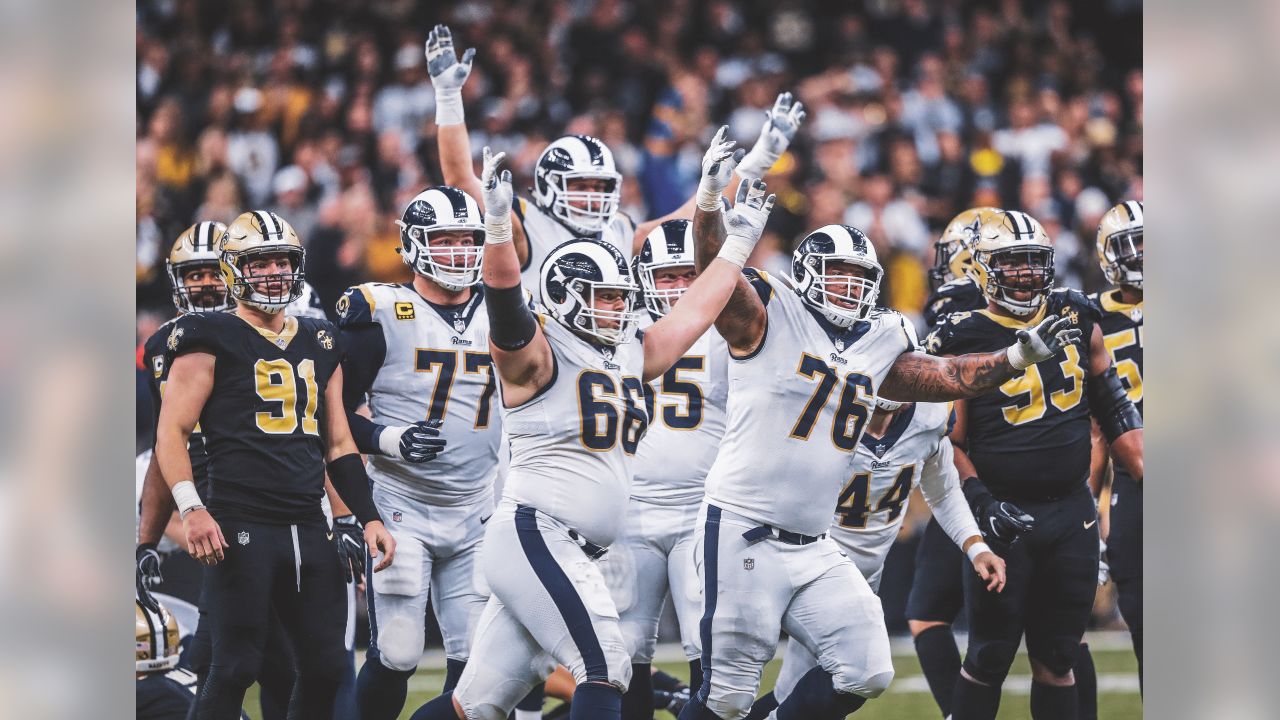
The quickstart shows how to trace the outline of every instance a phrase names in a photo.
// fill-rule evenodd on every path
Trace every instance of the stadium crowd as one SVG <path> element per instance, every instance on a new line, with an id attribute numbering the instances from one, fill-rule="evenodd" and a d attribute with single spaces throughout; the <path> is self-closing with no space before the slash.
<path id="1" fill-rule="evenodd" d="M 623 209 L 638 221 L 670 212 L 693 193 L 707 141 L 722 123 L 743 144 L 750 144 L 777 92 L 791 89 L 806 106 L 810 118 L 766 179 L 779 201 L 751 264 L 786 271 L 793 245 L 811 228 L 842 221 L 867 231 L 888 271 L 880 301 L 917 318 L 926 297 L 934 240 L 955 213 L 978 204 L 1021 209 L 1039 219 L 1055 244 L 1058 282 L 1092 292 L 1103 284 L 1092 246 L 1099 219 L 1118 199 L 1142 200 L 1141 3 L 1131 0 L 1042 1 L 883 0 L 849 3 L 832 0 L 472 0 L 449 3 L 329 0 L 141 0 L 137 5 L 137 291 L 139 341 L 172 313 L 163 259 L 178 232 L 200 219 L 228 223 L 248 207 L 273 209 L 295 227 L 307 248 L 307 277 L 329 309 L 344 289 L 361 281 L 407 281 L 395 220 L 413 195 L 441 180 L 436 146 L 435 99 L 422 52 L 427 32 L 437 22 L 451 25 L 458 47 L 479 49 L 465 96 L 474 151 L 488 145 L 506 151 L 517 189 L 526 187 L 538 152 L 565 131 L 598 136 L 612 149 L 623 177 Z"/>

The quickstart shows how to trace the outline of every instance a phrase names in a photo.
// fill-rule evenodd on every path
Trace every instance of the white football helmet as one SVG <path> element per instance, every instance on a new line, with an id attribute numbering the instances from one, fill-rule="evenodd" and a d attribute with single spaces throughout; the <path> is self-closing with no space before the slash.
<path id="1" fill-rule="evenodd" d="M 483 217 L 475 200 L 462 190 L 449 186 L 436 186 L 427 189 L 411 200 L 397 223 L 401 230 L 401 259 L 417 273 L 432 280 L 445 289 L 455 292 L 480 283 L 485 237 Z M 428 243 L 432 234 L 446 231 L 465 231 L 473 233 L 473 244 L 468 246 L 433 247 Z"/>
<path id="2" fill-rule="evenodd" d="M 686 219 L 673 219 L 665 222 L 654 228 L 644 240 L 640 252 L 633 260 L 634 273 L 640 284 L 646 308 L 657 317 L 665 316 L 679 297 L 683 295 L 688 287 L 661 289 L 656 286 L 655 271 L 663 268 L 687 266 L 692 268 L 695 264 L 692 222 Z"/>
<path id="3" fill-rule="evenodd" d="M 625 259 L 618 249 L 608 242 L 590 239 L 578 239 L 565 242 L 550 253 L 541 266 L 540 296 L 543 304 L 557 320 L 573 331 L 612 346 L 623 344 L 633 339 L 638 320 L 637 303 L 639 289 L 633 280 Z M 599 290 L 616 290 L 623 294 L 624 301 L 621 311 L 605 310 L 594 307 L 592 300 Z"/>
<path id="4" fill-rule="evenodd" d="M 797 291 L 804 301 L 838 327 L 848 327 L 865 318 L 875 306 L 883 273 L 873 245 L 862 231 L 849 225 L 833 224 L 817 229 L 804 238 L 793 253 L 792 276 Z M 859 277 L 829 273 L 829 266 L 840 261 L 866 268 L 868 277 Z M 842 292 L 833 292 L 831 285 L 844 288 Z"/>
<path id="5" fill-rule="evenodd" d="M 1144 214 L 1143 203 L 1139 201 L 1125 201 L 1111 208 L 1101 219 L 1096 238 L 1097 251 L 1101 267 L 1108 282 L 1115 285 L 1125 285 L 1141 289 L 1143 281 L 1143 246 Z"/>
<path id="6" fill-rule="evenodd" d="M 616 213 L 620 205 L 621 177 L 617 171 L 612 153 L 603 142 L 593 137 L 581 135 L 569 135 L 555 140 L 543 151 L 535 166 L 532 199 L 537 206 L 548 212 L 574 234 L 589 236 L 603 231 Z M 604 180 L 609 188 L 603 192 L 589 191 L 569 191 L 567 181 L 574 179 Z"/>

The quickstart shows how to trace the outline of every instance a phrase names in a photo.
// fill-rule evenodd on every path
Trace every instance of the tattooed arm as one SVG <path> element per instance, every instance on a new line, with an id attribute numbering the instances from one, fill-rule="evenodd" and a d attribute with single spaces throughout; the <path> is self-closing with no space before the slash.
<path id="1" fill-rule="evenodd" d="M 880 387 L 879 394 L 887 399 L 896 401 L 941 402 L 979 396 L 998 387 L 1019 372 L 1011 364 L 1005 349 L 996 352 L 964 355 L 952 357 L 936 357 L 920 352 L 906 352 L 899 356 Z"/>
<path id="2" fill-rule="evenodd" d="M 756 350 L 763 340 L 767 323 L 767 309 L 746 278 L 740 275 L 728 302 L 715 321 L 715 328 L 726 341 L 732 354 L 739 356 L 747 355 Z M 727 235 L 721 217 L 721 210 L 707 211 L 699 207 L 694 213 L 693 228 L 696 248 L 695 257 L 696 267 L 700 273 L 716 258 Z"/>

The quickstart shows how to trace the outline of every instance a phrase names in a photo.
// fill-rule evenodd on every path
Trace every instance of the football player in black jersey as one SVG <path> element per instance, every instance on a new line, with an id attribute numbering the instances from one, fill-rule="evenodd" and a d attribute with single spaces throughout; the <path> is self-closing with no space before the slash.
<path id="1" fill-rule="evenodd" d="M 234 307 L 220 273 L 217 245 L 227 227 L 219 222 L 203 221 L 188 228 L 176 240 L 166 263 L 174 304 L 179 316 L 193 312 L 226 312 Z M 175 509 L 172 497 L 160 473 L 159 465 L 153 454 L 148 466 L 141 500 L 138 530 L 136 585 L 137 596 L 151 611 L 159 612 L 150 592 L 161 585 L 161 558 L 157 546 Z M 261 709 L 264 720 L 284 720 L 294 684 L 293 659 L 277 620 L 273 620 L 265 655 L 272 660 L 264 663 L 259 677 Z M 143 345 L 143 361 L 148 371 L 148 388 L 151 396 L 153 437 L 168 373 L 165 357 L 167 340 L 177 318 L 162 324 Z M 206 676 L 212 651 L 208 622 L 200 622 L 184 655 L 184 663 L 194 671 L 201 687 Z M 198 426 L 189 437 L 188 447 L 196 490 L 205 498 L 208 493 L 207 455 L 202 435 Z M 190 717 L 195 718 L 194 702 Z M 198 604 L 203 608 L 205 604 L 202 598 Z M 291 311 L 301 304 L 295 303 Z"/>
<path id="2" fill-rule="evenodd" d="M 136 669 L 135 720 L 185 720 L 193 705 L 197 689 L 197 676 L 188 669 L 179 666 L 179 625 L 170 611 L 152 597 L 145 605 L 141 599 L 135 601 L 135 663 Z"/>
<path id="3" fill-rule="evenodd" d="M 944 717 L 951 713 L 951 698 L 961 666 L 960 654 L 951 626 L 963 607 L 963 577 L 970 564 L 964 553 L 948 537 L 936 520 L 931 517 L 924 530 L 917 551 L 912 585 L 906 608 L 906 616 L 925 678 Z M 924 319 L 932 329 L 951 313 L 973 311 L 986 307 L 987 301 L 969 273 L 972 262 L 971 249 L 980 226 L 1001 211 L 991 207 L 975 207 L 961 212 L 950 221 L 935 244 L 935 262 L 928 275 L 933 291 L 924 308 Z"/>
<path id="4" fill-rule="evenodd" d="M 237 305 L 235 313 L 189 313 L 176 320 L 166 341 L 167 387 L 158 422 L 156 452 L 162 473 L 181 514 L 190 554 L 211 567 L 204 588 L 214 650 L 209 675 L 200 696 L 199 719 L 232 720 L 238 716 L 244 693 L 259 673 L 271 613 L 276 612 L 295 651 L 298 677 L 290 709 L 290 717 L 332 718 L 337 688 L 348 665 L 343 638 L 346 616 L 344 578 L 361 567 L 360 540 L 339 528 L 336 543 L 320 509 L 328 474 L 341 499 L 335 502 L 334 514 L 354 513 L 381 571 L 393 560 L 395 542 L 383 526 L 371 498 L 367 475 L 350 433 L 342 403 L 341 352 L 334 327 L 326 321 L 285 315 L 282 311 L 301 294 L 305 252 L 293 228 L 272 212 L 255 211 L 242 214 L 224 231 L 218 247 L 221 277 Z M 197 422 L 202 428 L 208 456 L 209 489 L 203 497 L 195 487 L 186 444 Z"/>
<path id="5" fill-rule="evenodd" d="M 1081 345 L 1066 347 L 1066 354 L 1033 364 L 988 395 L 956 402 L 957 421 L 952 436 L 965 494 L 991 544 L 1006 559 L 1008 581 L 1002 593 L 988 593 L 980 583 L 965 580 L 965 600 L 970 612 L 970 645 L 951 701 L 954 720 L 995 719 L 1002 685 L 1025 632 L 1032 669 L 1031 712 L 1033 718 L 1076 720 L 1078 707 L 1073 669 L 1096 592 L 1098 564 L 1098 516 L 1087 481 L 1091 464 L 1091 415 L 1109 441 L 1114 455 L 1140 480 L 1143 471 L 1141 418 L 1126 394 L 1105 347 L 1096 306 L 1086 296 L 1069 289 L 1053 289 L 1053 247 L 1039 223 L 1023 212 L 1005 211 L 981 225 L 973 249 L 973 275 L 989 304 L 983 310 L 951 314 L 925 341 L 932 352 L 946 356 L 996 349 L 1046 316 L 1068 318 L 1084 339 Z"/>
<path id="6" fill-rule="evenodd" d="M 1099 293 L 1094 297 L 1101 310 L 1100 324 L 1104 343 L 1111 356 L 1121 383 L 1141 416 L 1143 409 L 1143 202 L 1127 201 L 1115 206 L 1102 217 L 1097 234 L 1097 251 L 1104 275 L 1113 288 Z M 1117 585 L 1119 611 L 1129 628 L 1142 679 L 1143 624 L 1142 619 L 1142 484 L 1119 462 L 1114 467 L 1110 505 L 1110 517 L 1107 555 L 1111 577 Z"/>

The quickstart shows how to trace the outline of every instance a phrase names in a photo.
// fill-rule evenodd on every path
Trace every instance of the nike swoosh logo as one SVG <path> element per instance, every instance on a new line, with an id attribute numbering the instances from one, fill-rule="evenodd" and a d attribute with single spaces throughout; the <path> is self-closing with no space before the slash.
<path id="1" fill-rule="evenodd" d="M 1097 521 L 1096 519 L 1093 521 L 1083 523 L 1083 526 L 1085 530 L 1089 529 L 1095 525 Z"/>
<path id="2" fill-rule="evenodd" d="M 488 520 L 493 516 L 490 515 L 486 516 L 480 520 L 480 524 L 482 525 L 486 524 Z"/>

